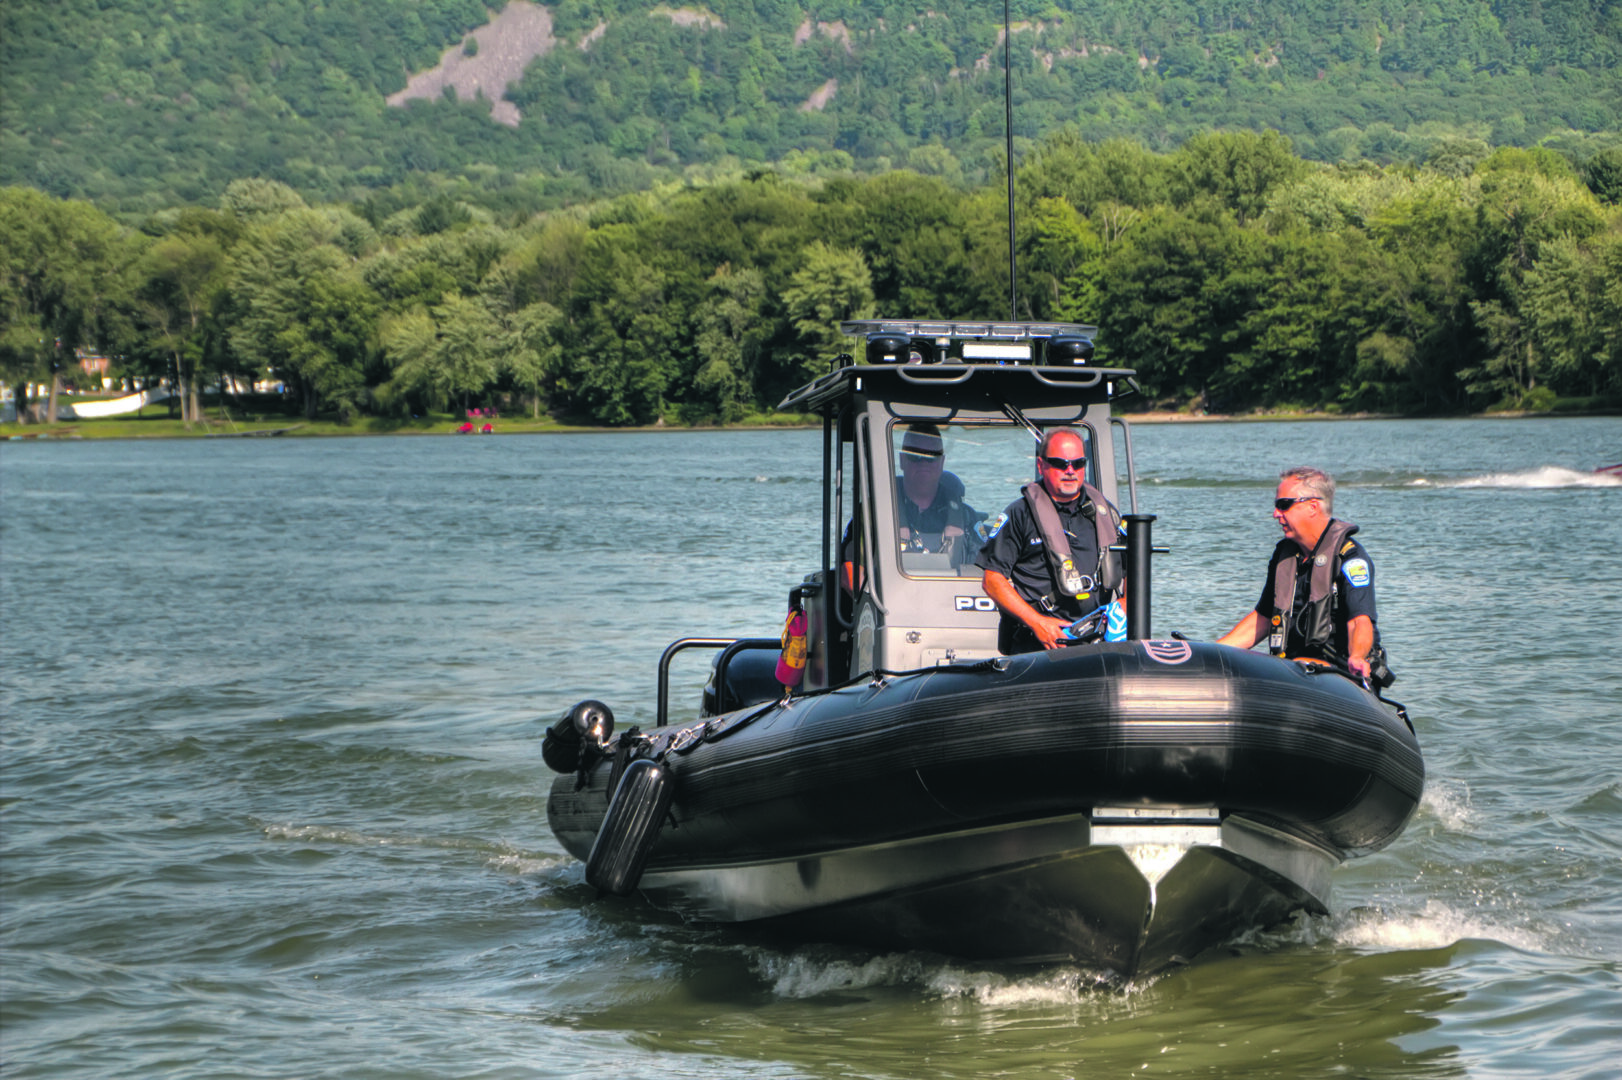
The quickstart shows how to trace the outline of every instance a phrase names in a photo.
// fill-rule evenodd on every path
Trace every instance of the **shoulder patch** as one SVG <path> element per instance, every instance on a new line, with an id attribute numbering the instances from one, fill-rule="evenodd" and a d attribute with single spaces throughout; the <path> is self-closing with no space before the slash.
<path id="1" fill-rule="evenodd" d="M 1365 587 L 1369 585 L 1371 578 L 1370 567 L 1367 561 L 1361 557 L 1347 561 L 1342 567 L 1342 571 L 1351 585 L 1355 587 Z"/>
<path id="2" fill-rule="evenodd" d="M 1005 512 L 999 514 L 986 524 L 985 540 L 989 540 L 997 536 L 1003 527 L 1009 521 L 1009 515 Z"/>

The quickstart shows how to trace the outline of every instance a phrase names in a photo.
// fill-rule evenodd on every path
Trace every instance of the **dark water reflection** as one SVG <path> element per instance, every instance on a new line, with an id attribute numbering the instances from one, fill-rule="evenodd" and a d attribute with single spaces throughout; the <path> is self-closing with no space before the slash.
<path id="1" fill-rule="evenodd" d="M 1423 1036 L 1439 1027 L 1436 1017 L 1466 995 L 1446 980 L 1451 949 L 1364 956 L 1253 954 L 1219 957 L 1137 988 L 1107 985 L 1091 974 L 1065 969 L 1037 973 L 958 967 L 943 958 L 914 955 L 875 958 L 808 949 L 788 954 L 767 953 L 696 965 L 663 996 L 584 1015 L 575 1022 L 597 1030 L 636 1030 L 640 1017 L 659 1016 L 658 1031 L 641 1031 L 633 1041 L 651 1051 L 726 1054 L 796 1063 L 809 1075 L 911 1077 L 1179 1075 L 1446 1077 L 1467 1074 L 1456 1047 Z"/>

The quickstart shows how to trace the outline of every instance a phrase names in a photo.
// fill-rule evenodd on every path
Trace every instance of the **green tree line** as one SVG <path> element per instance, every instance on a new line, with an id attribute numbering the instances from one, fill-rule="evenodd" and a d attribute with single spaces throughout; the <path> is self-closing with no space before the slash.
<path id="1" fill-rule="evenodd" d="M 561 0 L 549 6 L 559 43 L 505 92 L 524 114 L 516 129 L 492 121 L 488 101 L 416 101 L 401 109 L 384 104 L 416 72 L 427 70 L 491 16 L 481 0 L 210 0 L 14 0 L 0 8 L 0 184 L 27 185 L 57 196 L 87 199 L 130 222 L 168 205 L 212 203 L 243 174 L 281 181 L 312 202 L 357 201 L 370 195 L 403 206 L 441 189 L 516 220 L 538 210 L 744 165 L 786 162 L 789 169 L 882 172 L 901 165 L 971 185 L 994 180 L 1004 135 L 1000 5 L 951 0 L 905 5 L 834 0 L 810 7 L 773 0 L 713 0 L 682 21 L 648 0 Z M 1014 0 L 1011 63 L 1016 134 L 1023 149 L 1050 131 L 1077 124 L 1093 138 L 1129 137 L 1161 151 L 1211 127 L 1279 130 L 1313 161 L 1422 161 L 1452 137 L 1588 153 L 1614 143 L 1622 126 L 1622 6 L 1585 0 L 1165 0 Z M 818 109 L 806 103 L 832 79 L 838 88 Z"/>
<path id="2" fill-rule="evenodd" d="M 382 216 L 373 203 L 311 205 L 285 184 L 260 178 L 233 181 L 217 205 L 164 209 L 131 228 L 90 204 L 17 187 L 0 190 L 0 373 L 12 383 L 66 378 L 75 346 L 97 346 L 115 358 L 117 375 L 169 379 L 192 416 L 198 389 L 226 378 L 280 380 L 303 414 L 399 416 L 493 404 L 602 425 L 735 422 L 766 409 L 848 347 L 835 324 L 849 317 L 1003 318 L 1008 315 L 1006 200 L 1001 185 L 965 189 L 911 170 L 809 179 L 760 170 L 705 185 L 674 185 L 504 224 L 485 209 L 437 195 Z M 1234 411 L 1267 406 L 1442 413 L 1499 406 L 1547 407 L 1558 397 L 1622 401 L 1622 148 L 1596 155 L 1581 172 L 1552 150 L 1458 146 L 1431 166 L 1332 166 L 1302 160 L 1279 133 L 1207 132 L 1164 154 L 1127 140 L 1089 142 L 1070 129 L 1040 143 L 1016 172 L 1019 317 L 1097 323 L 1101 362 L 1137 369 L 1150 402 Z"/>

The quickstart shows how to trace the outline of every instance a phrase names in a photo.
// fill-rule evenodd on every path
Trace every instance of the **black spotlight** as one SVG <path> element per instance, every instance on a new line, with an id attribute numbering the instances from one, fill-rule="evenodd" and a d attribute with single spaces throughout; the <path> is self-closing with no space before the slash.
<path id="1" fill-rule="evenodd" d="M 1048 339 L 1044 351 L 1044 362 L 1051 366 L 1075 366 L 1084 365 L 1090 361 L 1094 354 L 1094 342 L 1084 337 L 1069 335 L 1060 335 Z"/>
<path id="2" fill-rule="evenodd" d="M 868 335 L 866 342 L 866 359 L 869 364 L 904 363 L 908 361 L 912 346 L 910 338 L 903 334 L 878 332 Z"/>
<path id="3" fill-rule="evenodd" d="M 908 363 L 917 364 L 933 364 L 941 362 L 942 357 L 941 350 L 937 349 L 933 343 L 925 339 L 915 338 L 910 341 Z"/>

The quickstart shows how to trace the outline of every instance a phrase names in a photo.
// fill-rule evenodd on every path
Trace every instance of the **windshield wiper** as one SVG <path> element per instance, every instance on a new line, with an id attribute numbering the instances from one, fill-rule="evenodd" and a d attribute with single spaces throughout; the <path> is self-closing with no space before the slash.
<path id="1" fill-rule="evenodd" d="M 1022 411 L 1012 404 L 992 396 L 992 401 L 999 406 L 1002 412 L 1008 417 L 1021 425 L 1040 443 L 1044 436 L 1044 432 L 1024 415 Z"/>

